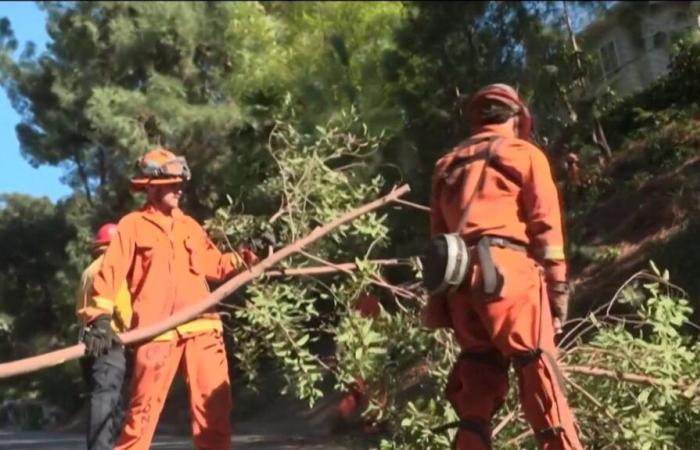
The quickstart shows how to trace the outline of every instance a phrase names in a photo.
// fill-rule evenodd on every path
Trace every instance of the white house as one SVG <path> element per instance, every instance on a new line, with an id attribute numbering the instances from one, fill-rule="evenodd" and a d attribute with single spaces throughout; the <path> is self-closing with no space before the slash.
<path id="1" fill-rule="evenodd" d="M 578 36 L 583 48 L 596 56 L 599 63 L 599 72 L 591 79 L 593 88 L 591 95 L 596 95 L 608 86 L 618 94 L 625 95 L 643 88 L 667 72 L 670 59 L 670 44 L 674 38 L 681 34 L 700 27 L 700 2 L 680 1 L 622 1 L 616 3 L 604 16 L 588 25 Z"/>

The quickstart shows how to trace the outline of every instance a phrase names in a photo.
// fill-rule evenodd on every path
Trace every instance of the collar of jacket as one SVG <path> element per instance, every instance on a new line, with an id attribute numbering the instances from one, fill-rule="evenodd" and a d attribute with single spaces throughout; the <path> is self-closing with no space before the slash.
<path id="1" fill-rule="evenodd" d="M 144 218 L 157 226 L 166 233 L 170 233 L 169 227 L 171 218 L 175 222 L 183 221 L 185 217 L 184 212 L 178 208 L 173 209 L 170 215 L 167 215 L 163 213 L 150 204 L 146 204 L 141 210 Z"/>
<path id="2" fill-rule="evenodd" d="M 516 137 L 516 134 L 512 127 L 506 124 L 489 124 L 478 128 L 472 137 L 478 137 L 495 134 L 496 135 L 507 138 L 512 138 Z"/>

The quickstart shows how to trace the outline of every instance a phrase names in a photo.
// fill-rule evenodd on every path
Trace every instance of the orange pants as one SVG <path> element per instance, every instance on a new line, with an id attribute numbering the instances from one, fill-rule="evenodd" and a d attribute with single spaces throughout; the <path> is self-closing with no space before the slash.
<path id="1" fill-rule="evenodd" d="M 163 342 L 150 342 L 140 346 L 136 352 L 131 390 L 132 395 L 124 428 L 115 450 L 145 450 L 149 449 L 161 412 L 174 377 L 178 370 L 184 375 L 189 389 L 193 439 L 196 448 L 211 450 L 229 450 L 231 446 L 231 426 L 229 418 L 232 406 L 232 401 L 227 362 L 222 334 L 217 331 L 212 331 Z"/>
<path id="2" fill-rule="evenodd" d="M 534 430 L 540 448 L 544 450 L 579 450 L 583 448 L 578 439 L 573 415 L 569 407 L 555 366 L 556 356 L 551 315 L 541 268 L 524 253 L 516 250 L 492 247 L 491 252 L 494 262 L 505 278 L 500 296 L 488 301 L 483 297 L 479 264 L 475 264 L 471 281 L 473 288 L 464 287 L 448 297 L 449 309 L 454 330 L 462 352 L 449 377 L 446 391 L 448 398 L 460 417 L 461 423 L 457 433 L 455 446 L 456 450 L 478 450 L 490 448 L 491 429 L 490 424 L 492 417 L 504 402 L 509 388 L 508 369 L 512 361 L 518 376 L 520 401 L 526 418 Z"/>

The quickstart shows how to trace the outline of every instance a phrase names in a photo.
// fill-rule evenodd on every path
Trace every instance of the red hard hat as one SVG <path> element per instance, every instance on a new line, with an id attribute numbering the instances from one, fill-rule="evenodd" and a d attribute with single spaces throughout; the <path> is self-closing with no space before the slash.
<path id="1" fill-rule="evenodd" d="M 109 244 L 112 238 L 117 232 L 117 225 L 113 223 L 107 223 L 100 227 L 96 234 L 93 244 L 96 248 L 97 247 Z"/>
<path id="2" fill-rule="evenodd" d="M 532 129 L 533 121 L 529 110 L 516 91 L 511 86 L 500 83 L 486 86 L 478 91 L 472 99 L 469 105 L 469 112 L 470 120 L 475 124 L 480 122 L 478 114 L 478 106 L 485 100 L 497 101 L 506 105 L 512 108 L 514 112 L 520 116 L 518 135 L 519 139 L 529 140 Z"/>

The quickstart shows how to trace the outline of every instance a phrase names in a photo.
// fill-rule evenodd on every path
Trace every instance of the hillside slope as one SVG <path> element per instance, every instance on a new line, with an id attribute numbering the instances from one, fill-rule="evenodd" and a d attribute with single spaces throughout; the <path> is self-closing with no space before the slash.
<path id="1" fill-rule="evenodd" d="M 571 250 L 572 273 L 576 288 L 573 304 L 574 313 L 581 314 L 598 304 L 609 300 L 624 280 L 653 261 L 660 267 L 669 270 L 672 280 L 688 292 L 698 315 L 700 307 L 700 233 L 700 114 L 697 105 L 682 109 L 671 108 L 653 113 L 656 120 L 635 130 L 622 142 L 610 164 L 595 177 L 595 181 L 571 200 L 568 223 L 572 244 Z"/>

